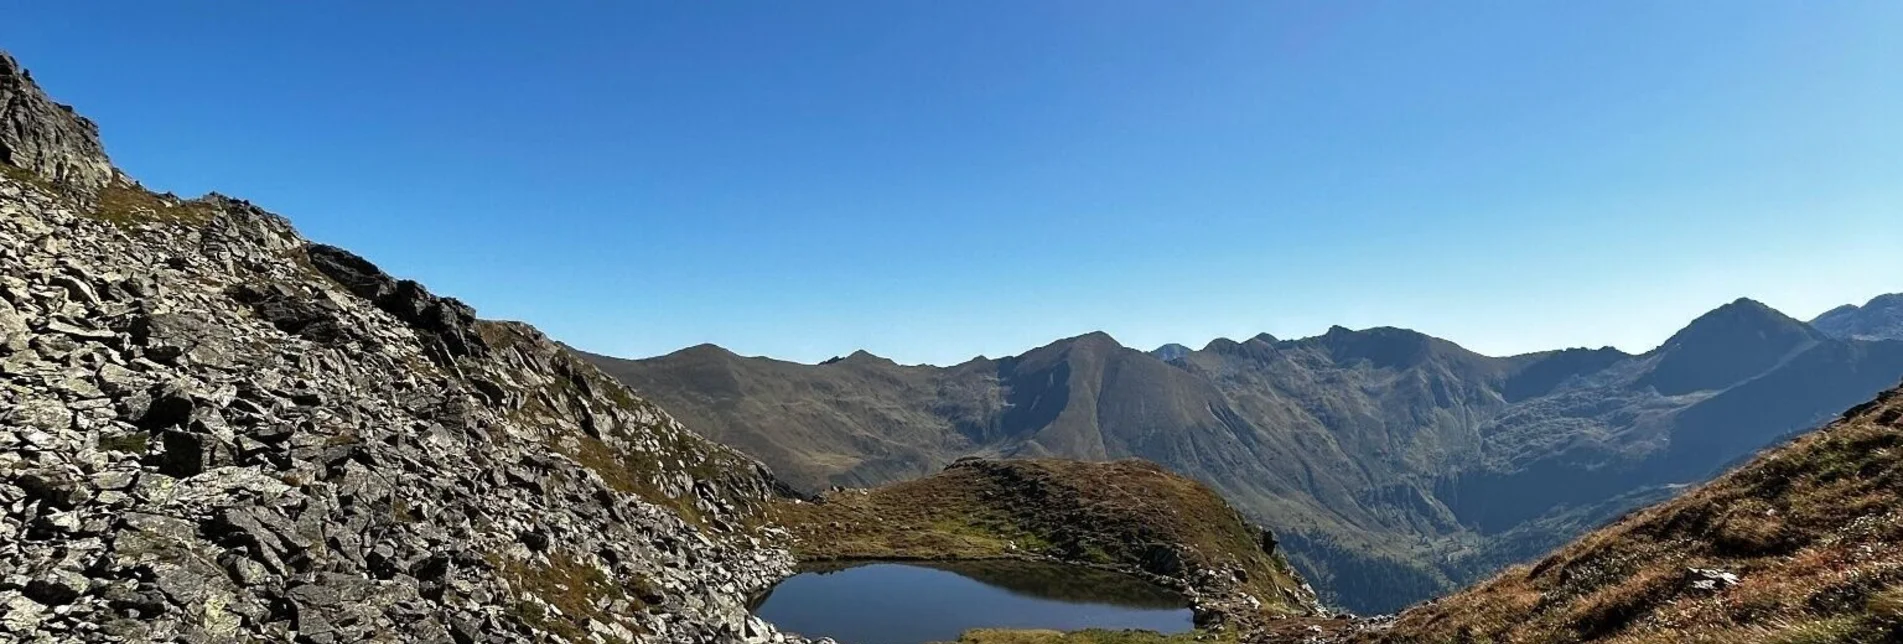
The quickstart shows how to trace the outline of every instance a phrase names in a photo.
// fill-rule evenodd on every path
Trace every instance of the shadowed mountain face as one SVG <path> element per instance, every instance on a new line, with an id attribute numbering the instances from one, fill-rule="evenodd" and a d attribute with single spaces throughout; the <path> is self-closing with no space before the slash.
<path id="1" fill-rule="evenodd" d="M 1764 453 L 1739 468 L 1679 498 L 1634 513 L 1581 538 L 1531 565 L 1517 567 L 1477 586 L 1405 612 L 1387 628 L 1368 630 L 1335 641 L 1392 644 L 1427 642 L 1529 642 L 1558 643 L 1612 641 L 1642 644 L 1689 642 L 1805 642 L 1855 644 L 1903 641 L 1903 580 L 1896 563 L 1903 559 L 1903 423 L 1903 390 L 1893 389 L 1844 413 L 1836 423 Z"/>
<path id="2" fill-rule="evenodd" d="M 1903 293 L 1880 295 L 1862 306 L 1846 305 L 1829 311 L 1812 320 L 1811 325 L 1820 331 L 1832 337 L 1876 340 L 1881 339 L 1903 340 Z"/>
<path id="3" fill-rule="evenodd" d="M 879 484 L 926 475 L 963 456 L 1145 458 L 1205 482 L 1284 537 L 1291 558 L 1317 586 L 1347 608 L 1368 612 L 1390 611 L 1542 553 L 1623 512 L 1664 498 L 1794 431 L 1808 428 L 1903 377 L 1903 342 L 1834 338 L 1751 300 L 1739 300 L 1700 317 L 1656 350 L 1636 356 L 1605 347 L 1492 358 L 1408 329 L 1333 330 L 1298 340 L 1216 340 L 1200 350 L 1146 352 L 1123 347 L 1102 332 L 1066 339 L 1016 357 L 975 360 L 951 367 L 905 366 L 863 352 L 816 366 L 740 356 L 708 344 L 646 361 L 591 357 L 595 363 L 715 438 L 761 457 L 794 484 L 808 489 Z"/>

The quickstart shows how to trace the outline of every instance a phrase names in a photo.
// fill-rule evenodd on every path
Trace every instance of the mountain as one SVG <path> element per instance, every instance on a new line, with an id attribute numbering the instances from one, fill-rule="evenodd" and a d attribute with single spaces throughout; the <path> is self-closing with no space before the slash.
<path id="1" fill-rule="evenodd" d="M 778 642 L 785 638 L 747 613 L 746 597 L 792 571 L 788 551 L 763 544 L 762 517 L 781 488 L 758 462 L 691 434 L 675 420 L 524 324 L 478 320 L 469 306 L 383 272 L 345 250 L 304 241 L 281 216 L 218 194 L 190 200 L 148 192 L 111 167 L 92 123 L 46 97 L 12 58 L 0 57 L 0 429 L 0 642 L 414 641 L 419 642 Z"/>
<path id="2" fill-rule="evenodd" d="M 1167 362 L 1182 358 L 1194 351 L 1185 345 L 1174 343 L 1168 343 L 1155 349 L 1150 352 L 1154 357 Z"/>
<path id="3" fill-rule="evenodd" d="M 1811 325 L 1831 337 L 1878 340 L 1882 339 L 1903 340 L 1903 293 L 1878 296 L 1862 306 L 1846 305 L 1830 310 L 1812 320 Z"/>
<path id="4" fill-rule="evenodd" d="M 1616 641 L 1637 644 L 1680 642 L 1801 642 L 1863 644 L 1903 641 L 1903 538 L 1903 389 L 1891 389 L 1872 401 L 1853 408 L 1829 426 L 1764 453 L 1739 468 L 1673 500 L 1640 511 L 1593 532 L 1530 565 L 1517 566 L 1480 585 L 1407 611 L 1393 622 L 1346 639 L 1363 643 Z"/>
<path id="5" fill-rule="evenodd" d="M 1757 302 L 1739 299 L 1700 317 L 1655 350 L 1635 356 L 1612 349 L 1572 349 L 1505 357 L 1484 356 L 1433 336 L 1398 328 L 1332 329 L 1319 336 L 1284 341 L 1264 334 L 1244 341 L 1221 339 L 1165 360 L 1097 333 L 1057 341 L 1019 356 L 974 360 L 950 367 L 908 366 L 863 353 L 816 366 L 741 356 L 707 345 L 645 360 L 585 357 L 709 435 L 764 460 L 796 487 L 868 486 L 925 476 L 962 457 L 1143 458 L 1204 482 L 1259 522 L 1277 529 L 1290 560 L 1331 599 L 1358 612 L 1388 612 L 1536 556 L 1628 510 L 1662 500 L 1782 437 L 1813 426 L 1903 377 L 1903 342 L 1832 337 Z"/>

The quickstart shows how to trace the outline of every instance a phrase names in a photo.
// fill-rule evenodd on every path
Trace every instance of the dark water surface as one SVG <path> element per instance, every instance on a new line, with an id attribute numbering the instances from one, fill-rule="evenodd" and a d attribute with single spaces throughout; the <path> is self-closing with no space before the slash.
<path id="1" fill-rule="evenodd" d="M 875 563 L 809 569 L 778 584 L 753 604 L 755 614 L 785 630 L 812 637 L 831 637 L 845 644 L 914 644 L 955 640 L 963 631 L 975 628 L 1030 628 L 1068 630 L 1091 628 L 1151 630 L 1166 633 L 1180 633 L 1192 628 L 1192 616 L 1185 599 L 1173 591 L 1124 575 L 1060 564 L 1009 561 Z"/>

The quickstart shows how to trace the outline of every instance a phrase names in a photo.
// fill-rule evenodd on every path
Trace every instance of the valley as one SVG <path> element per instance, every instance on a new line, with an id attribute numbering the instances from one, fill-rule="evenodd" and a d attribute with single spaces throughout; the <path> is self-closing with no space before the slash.
<path id="1" fill-rule="evenodd" d="M 947 366 L 901 365 L 863 351 L 815 365 L 743 357 L 707 344 L 645 361 L 582 355 L 710 438 L 743 449 L 804 491 L 877 485 L 923 477 L 964 456 L 1104 460 L 1142 457 L 1205 483 L 1282 537 L 1288 557 L 1331 603 L 1365 614 L 1393 611 L 1531 559 L 1616 516 L 1666 498 L 1896 382 L 1903 374 L 1903 341 L 1881 333 L 1828 333 L 1749 299 L 1739 299 L 1701 316 L 1654 350 L 1636 356 L 1613 349 L 1571 349 L 1505 357 L 1479 355 L 1448 341 L 1401 328 L 1333 329 L 1319 336 L 1284 341 L 1267 335 L 1149 352 L 1126 348 L 1102 332 L 1065 339 L 1017 356 Z"/>

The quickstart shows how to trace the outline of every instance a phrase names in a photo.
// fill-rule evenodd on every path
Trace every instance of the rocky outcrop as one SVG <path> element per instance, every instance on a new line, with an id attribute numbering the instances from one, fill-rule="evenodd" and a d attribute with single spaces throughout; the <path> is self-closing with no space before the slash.
<path id="1" fill-rule="evenodd" d="M 703 440 L 526 325 L 480 321 L 468 306 L 391 277 L 347 251 L 305 243 L 284 219 L 243 201 L 217 196 L 181 202 L 115 182 L 118 197 L 94 201 L 82 194 L 111 177 L 89 122 L 49 102 L 9 58 L 0 57 L 0 158 L 12 164 L 0 179 L 0 642 L 184 641 L 657 642 L 781 641 L 787 639 L 747 614 L 744 597 L 788 573 L 792 561 L 760 519 L 776 484 L 759 463 Z"/>
<path id="2" fill-rule="evenodd" d="M 10 56 L 0 51 L 0 162 L 19 168 L 83 195 L 92 195 L 113 180 L 117 174 L 108 159 L 99 140 L 97 126 L 65 105 L 54 102 L 33 82 L 29 74 Z"/>

